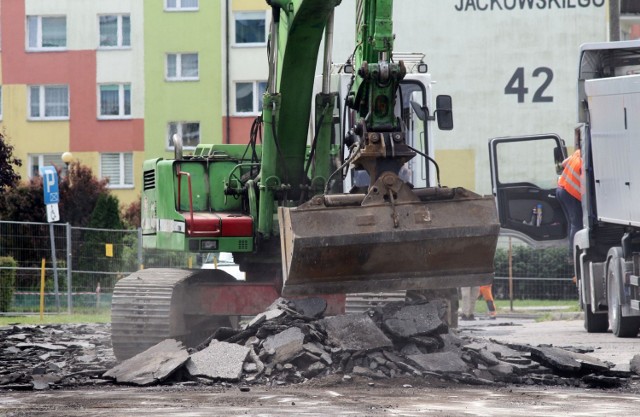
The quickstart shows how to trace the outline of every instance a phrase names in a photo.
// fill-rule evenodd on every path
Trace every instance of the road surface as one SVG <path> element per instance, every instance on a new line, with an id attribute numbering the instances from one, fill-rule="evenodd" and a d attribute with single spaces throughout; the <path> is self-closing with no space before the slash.
<path id="1" fill-rule="evenodd" d="M 614 389 L 607 390 L 535 386 L 475 387 L 442 381 L 429 383 L 420 379 L 398 379 L 374 382 L 375 386 L 369 386 L 370 381 L 356 378 L 349 382 L 343 382 L 338 376 L 293 386 L 275 387 L 252 386 L 250 392 L 242 392 L 235 386 L 182 386 L 143 388 L 101 387 L 35 392 L 0 392 L 0 416 L 70 416 L 138 417 L 165 416 L 189 417 L 210 416 L 444 416 L 508 416 L 525 415 L 529 417 L 561 415 L 566 416 L 592 416 L 635 415 L 640 408 L 640 379 L 634 379 L 624 390 Z M 632 356 L 640 352 L 640 338 L 619 339 L 610 334 L 589 334 L 584 331 L 580 320 L 536 322 L 532 320 L 500 317 L 496 320 L 480 320 L 460 323 L 462 335 L 474 335 L 511 343 L 548 344 L 595 349 L 593 356 L 615 363 L 617 368 L 624 369 Z"/>

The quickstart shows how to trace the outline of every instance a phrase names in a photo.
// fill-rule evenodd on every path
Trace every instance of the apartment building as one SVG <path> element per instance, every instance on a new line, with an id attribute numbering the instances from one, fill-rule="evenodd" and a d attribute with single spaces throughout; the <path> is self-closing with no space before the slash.
<path id="1" fill-rule="evenodd" d="M 1 3 L 2 71 L 2 120 L 0 125 L 15 147 L 15 155 L 25 163 L 18 171 L 24 179 L 38 174 L 39 166 L 53 164 L 64 168 L 61 158 L 63 152 L 71 152 L 74 158 L 92 167 L 95 174 L 109 179 L 110 186 L 123 203 L 135 199 L 135 181 L 144 152 L 144 125 L 143 40 L 141 28 L 142 14 L 142 3 L 128 0 L 115 0 L 107 2 L 89 2 L 81 0 L 24 0 L 6 1 Z"/>
<path id="2" fill-rule="evenodd" d="M 182 136 L 185 151 L 193 150 L 199 143 L 222 143 L 222 103 L 220 99 L 222 92 L 222 79 L 221 54 L 222 44 L 220 24 L 223 19 L 221 13 L 223 2 L 207 0 L 144 0 L 144 71 L 145 101 L 144 106 L 145 122 L 144 145 L 147 158 L 171 158 L 174 151 L 173 134 L 177 133 Z"/>
<path id="3" fill-rule="evenodd" d="M 195 147 L 203 136 L 209 141 L 221 141 L 220 66 L 220 4 L 214 1 L 182 0 L 120 0 L 98 1 L 74 0 L 4 0 L 0 3 L 1 47 L 0 84 L 0 127 L 15 147 L 15 155 L 25 163 L 18 171 L 24 179 L 37 175 L 40 166 L 53 164 L 64 169 L 61 154 L 71 152 L 74 159 L 91 167 L 98 177 L 109 179 L 109 186 L 122 203 L 129 203 L 139 198 L 143 159 L 151 157 L 172 157 L 171 133 L 177 132 L 183 135 L 187 149 Z"/>

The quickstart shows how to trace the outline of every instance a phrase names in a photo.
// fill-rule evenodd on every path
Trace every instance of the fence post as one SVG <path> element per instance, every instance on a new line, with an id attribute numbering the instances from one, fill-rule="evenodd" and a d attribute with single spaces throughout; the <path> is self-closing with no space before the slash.
<path id="1" fill-rule="evenodd" d="M 142 233 L 142 229 L 140 226 L 137 230 L 138 238 L 138 265 L 139 269 L 144 269 L 144 268 L 143 261 L 144 263 L 143 254 L 143 249 L 142 238 L 143 240 Z"/>
<path id="2" fill-rule="evenodd" d="M 54 277 L 54 288 L 56 307 L 58 314 L 60 310 L 60 301 L 59 292 L 58 277 L 57 264 L 56 251 L 54 231 L 54 227 L 53 223 L 49 223 L 50 238 L 51 248 L 51 256 L 53 265 Z"/>
<path id="3" fill-rule="evenodd" d="M 68 314 L 72 314 L 72 251 L 72 240 L 71 225 L 68 223 L 66 223 L 67 254 L 67 306 Z"/>
<path id="4" fill-rule="evenodd" d="M 509 291 L 510 307 L 510 311 L 513 312 L 513 284 L 512 261 L 512 239 L 513 238 L 509 237 L 508 256 L 508 265 L 509 265 L 508 269 L 509 269 L 508 273 Z"/>

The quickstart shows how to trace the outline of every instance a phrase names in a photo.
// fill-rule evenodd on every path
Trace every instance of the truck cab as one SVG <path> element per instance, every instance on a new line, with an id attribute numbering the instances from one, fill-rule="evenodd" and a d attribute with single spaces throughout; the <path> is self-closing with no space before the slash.
<path id="1" fill-rule="evenodd" d="M 640 41 L 582 44 L 580 51 L 577 89 L 578 123 L 574 133 L 582 155 L 581 197 L 584 227 L 575 234 L 573 247 L 570 252 L 580 296 L 580 304 L 584 311 L 584 325 L 588 332 L 597 333 L 609 330 L 617 337 L 637 337 L 640 326 L 640 191 L 640 171 L 634 169 L 640 154 L 640 123 L 635 116 L 640 113 Z M 555 134 L 490 139 L 489 144 L 493 189 L 503 234 L 518 237 L 535 247 L 564 244 L 567 237 L 567 219 L 555 198 L 556 179 L 561 172 L 560 163 L 567 154 L 564 142 Z M 528 162 L 522 165 L 522 158 Z"/>

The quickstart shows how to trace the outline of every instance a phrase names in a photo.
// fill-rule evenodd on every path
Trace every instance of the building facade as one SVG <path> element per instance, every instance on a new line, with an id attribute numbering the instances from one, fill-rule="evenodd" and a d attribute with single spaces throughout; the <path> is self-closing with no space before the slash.
<path id="1" fill-rule="evenodd" d="M 225 0 L 223 5 L 225 17 L 222 27 L 224 40 L 223 61 L 224 85 L 222 90 L 223 122 L 223 131 L 224 143 L 247 143 L 249 139 L 252 123 L 260 115 L 262 108 L 262 96 L 266 89 L 268 72 L 267 43 L 269 28 L 271 20 L 270 9 L 264 0 Z"/>
<path id="2" fill-rule="evenodd" d="M 218 2 L 191 0 L 121 0 L 99 1 L 73 0 L 2 0 L 0 14 L 2 47 L 0 73 L 1 128 L 15 147 L 15 156 L 23 160 L 23 166 L 17 170 L 24 179 L 37 175 L 40 166 L 53 164 L 64 169 L 61 153 L 71 152 L 75 160 L 91 167 L 96 176 L 109 179 L 109 186 L 123 204 L 139 199 L 143 160 L 148 157 L 172 157 L 171 133 L 181 133 L 187 149 L 194 147 L 204 136 L 209 141 L 219 141 L 221 129 L 220 84 L 220 6 Z"/>
<path id="3" fill-rule="evenodd" d="M 36 175 L 40 166 L 50 163 L 63 167 L 61 153 L 69 151 L 99 177 L 109 178 L 111 188 L 123 203 L 135 202 L 140 196 L 143 159 L 173 156 L 173 134 L 180 133 L 187 151 L 200 143 L 247 143 L 253 122 L 259 116 L 268 75 L 267 44 L 271 10 L 264 0 L 122 0 L 97 1 L 77 0 L 0 0 L 0 126 L 25 164 L 18 171 L 24 179 Z M 576 119 L 576 68 L 580 43 L 608 40 L 608 0 L 400 0 L 394 4 L 395 50 L 424 53 L 436 85 L 435 93 L 453 96 L 455 130 L 435 134 L 436 152 L 444 185 L 465 187 L 483 193 L 490 193 L 487 140 L 500 135 L 557 132 L 570 144 Z M 334 62 L 344 62 L 354 49 L 355 0 L 343 0 L 336 10 Z M 632 2 L 624 2 L 620 21 L 621 39 L 640 38 L 640 15 Z"/>

